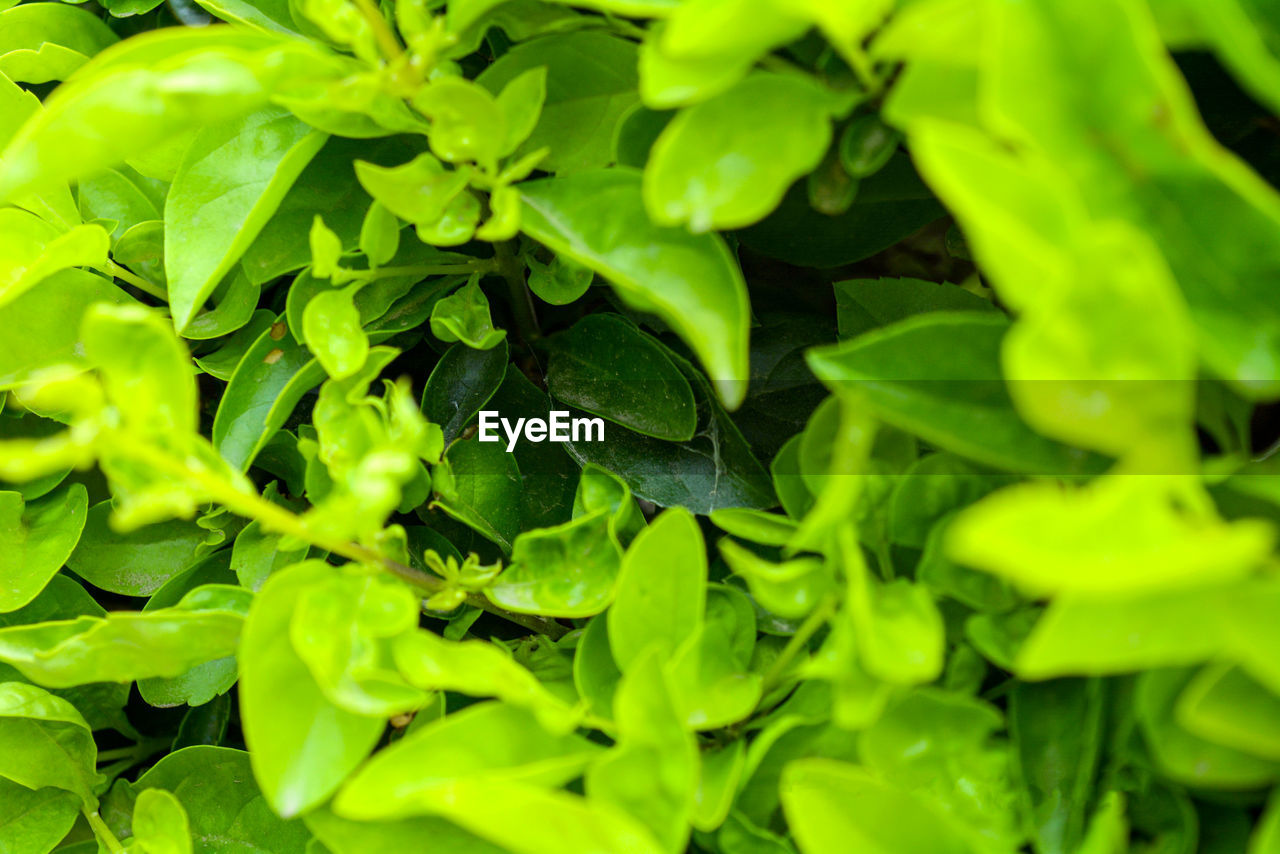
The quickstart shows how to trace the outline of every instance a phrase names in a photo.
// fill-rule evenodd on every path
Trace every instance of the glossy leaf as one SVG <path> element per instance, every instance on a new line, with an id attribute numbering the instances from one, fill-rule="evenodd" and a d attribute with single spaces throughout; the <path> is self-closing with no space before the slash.
<path id="1" fill-rule="evenodd" d="M 196 137 L 185 155 L 166 200 L 165 258 L 169 298 L 177 329 L 185 328 L 217 285 L 250 246 L 305 166 L 327 139 L 282 110 L 265 110 L 222 126 L 208 128 Z"/>
<path id="2" fill-rule="evenodd" d="M 240 646 L 240 696 L 242 721 L 255 777 L 272 809 L 285 818 L 294 817 L 326 799 L 368 754 L 384 729 L 384 721 L 343 711 L 328 701 L 291 644 L 288 626 L 303 590 L 326 577 L 332 569 L 317 562 L 304 562 L 270 577 L 254 599 Z"/>
<path id="3" fill-rule="evenodd" d="M 765 217 L 779 202 L 792 181 L 816 167 L 830 143 L 830 114 L 838 108 L 833 96 L 806 80 L 794 76 L 760 74 L 751 76 L 723 94 L 681 112 L 657 138 L 644 173 L 644 204 L 652 219 L 661 226 L 686 224 L 694 233 L 747 226 Z"/>
<path id="4" fill-rule="evenodd" d="M 641 206 L 638 175 L 624 170 L 610 170 L 526 183 L 521 188 L 524 205 L 523 230 L 530 236 L 588 266 L 608 278 L 622 299 L 635 308 L 654 312 L 675 328 L 696 352 L 726 405 L 734 408 L 745 396 L 747 324 L 745 287 L 735 260 L 716 236 L 693 236 L 680 230 L 653 227 Z"/>
<path id="5" fill-rule="evenodd" d="M 28 603 L 39 593 L 72 553 L 85 525 L 88 511 L 87 491 L 82 484 L 70 484 L 28 504 L 18 492 L 0 491 L 0 534 L 3 538 L 0 563 L 0 575 L 4 580 L 0 592 L 0 612 L 11 611 Z"/>
<path id="6" fill-rule="evenodd" d="M 554 397 L 579 409 L 599 415 L 642 434 L 671 441 L 686 441 L 692 438 L 697 425 L 696 403 L 689 383 L 662 350 L 639 330 L 621 318 L 594 314 L 574 325 L 563 343 L 554 349 L 547 371 L 548 390 Z"/>

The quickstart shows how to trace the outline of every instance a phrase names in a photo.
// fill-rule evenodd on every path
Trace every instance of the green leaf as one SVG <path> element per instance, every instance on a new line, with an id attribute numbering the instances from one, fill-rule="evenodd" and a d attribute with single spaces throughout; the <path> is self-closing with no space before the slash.
<path id="1" fill-rule="evenodd" d="M 411 684 L 428 691 L 453 691 L 475 697 L 495 697 L 510 705 L 529 709 L 549 731 L 563 732 L 575 722 L 570 709 L 538 680 L 532 672 L 513 659 L 505 650 L 494 645 L 478 641 L 457 642 L 444 639 L 424 630 L 395 638 L 393 654 L 400 671 Z"/>
<path id="2" fill-rule="evenodd" d="M 106 231 L 99 225 L 78 225 L 68 231 L 63 231 L 28 212 L 17 208 L 1 208 L 0 213 L 0 282 L 0 304 L 15 299 L 50 276 L 66 269 L 79 266 L 104 267 L 110 238 Z"/>
<path id="3" fill-rule="evenodd" d="M 78 796 L 84 808 L 95 809 L 98 803 L 94 791 L 101 779 L 94 769 L 97 751 L 91 732 L 80 713 L 66 701 L 36 686 L 13 682 L 0 683 L 0 776 L 31 789 L 51 787 L 71 792 Z"/>
<path id="4" fill-rule="evenodd" d="M 1239 667 L 1220 664 L 1206 666 L 1191 681 L 1178 699 L 1175 715 L 1179 724 L 1191 733 L 1209 741 L 1271 760 L 1280 760 L 1280 729 L 1276 715 L 1280 702 L 1275 695 L 1251 678 Z"/>
<path id="5" fill-rule="evenodd" d="M 7 779 L 0 777 L 0 838 L 5 842 L 6 850 L 12 854 L 44 854 L 54 849 L 67 834 L 79 814 L 79 801 L 73 793 L 56 788 L 31 789 Z"/>
<path id="6" fill-rule="evenodd" d="M 638 310 L 654 312 L 679 333 L 697 354 L 726 406 L 734 408 L 743 400 L 748 372 L 747 341 L 749 317 L 745 287 L 738 265 L 722 241 L 714 235 L 692 235 L 682 230 L 653 226 L 642 208 L 639 176 L 631 170 L 617 169 L 529 182 L 521 185 L 524 207 L 522 229 L 533 238 L 606 276 L 625 303 Z"/>
<path id="7" fill-rule="evenodd" d="M 509 551 L 520 530 L 520 472 L 513 457 L 497 444 L 468 440 L 456 442 L 446 450 L 443 463 L 434 470 L 433 485 L 437 498 L 433 504 L 497 544 L 505 551 Z"/>
<path id="8" fill-rule="evenodd" d="M 622 550 L 613 532 L 609 513 L 598 511 L 554 527 L 537 529 L 520 534 L 513 544 L 510 565 L 484 592 L 491 602 L 514 612 L 566 617 L 585 617 L 601 612 L 612 599 L 622 559 Z"/>
<path id="9" fill-rule="evenodd" d="M 537 126 L 546 97 L 547 73 L 546 68 L 532 68 L 511 79 L 497 95 L 496 101 L 505 118 L 506 138 L 499 155 L 505 156 L 511 154 L 531 135 Z"/>
<path id="10" fill-rule="evenodd" d="M 0 629 L 0 658 L 30 679 L 48 687 L 68 687 L 106 681 L 126 682 L 149 677 L 178 677 L 194 665 L 231 655 L 236 649 L 249 597 L 244 590 L 211 584 L 193 591 L 174 607 L 145 612 L 116 612 L 103 617 L 85 617 Z"/>
<path id="11" fill-rule="evenodd" d="M 539 167 L 561 175 L 610 165 L 613 130 L 624 112 L 637 101 L 636 49 L 633 43 L 597 30 L 546 36 L 515 46 L 479 75 L 476 81 L 497 96 L 529 71 L 545 66 L 545 100 L 535 127 L 515 153 L 517 157 L 546 147 L 550 151 Z"/>
<path id="12" fill-rule="evenodd" d="M 991 302 L 958 286 L 907 278 L 897 279 L 882 278 L 878 279 L 858 279 L 839 282 L 834 284 L 840 339 L 847 339 L 913 316 L 933 311 L 995 311 L 995 306 Z"/>
<path id="13" fill-rule="evenodd" d="M 308 302 L 303 313 L 303 331 L 308 346 L 332 379 L 344 379 L 353 375 L 362 368 L 369 354 L 369 341 L 361 325 L 360 313 L 353 301 L 354 294 L 351 288 L 322 291 Z"/>
<path id="14" fill-rule="evenodd" d="M 835 854 L 848 850 L 850 845 L 869 852 L 931 851 L 940 854 L 964 854 L 972 850 L 960 834 L 926 802 L 907 791 L 877 779 L 859 767 L 827 759 L 814 758 L 794 761 L 786 767 L 781 781 L 782 799 L 788 823 L 804 854 Z"/>
<path id="15" fill-rule="evenodd" d="M 948 529 L 947 550 L 951 558 L 1002 576 L 1035 595 L 1058 593 L 1121 594 L 1225 582 L 1251 572 L 1272 550 L 1274 529 L 1259 519 L 1224 523 L 1211 513 L 1188 506 L 1195 494 L 1175 493 L 1163 479 L 1115 476 L 1100 479 L 1079 490 L 1038 483 L 1013 486 L 993 494 L 963 511 Z"/>
<path id="16" fill-rule="evenodd" d="M 128 304 L 134 302 L 124 291 L 102 277 L 79 270 L 65 270 L 46 279 L 36 288 L 0 306 L 0 322 L 9 332 L 0 338 L 0 387 L 11 387 L 41 368 L 57 364 L 83 365 L 85 361 L 82 333 L 82 319 L 92 305 L 99 303 Z"/>
<path id="17" fill-rule="evenodd" d="M 461 77 L 439 77 L 419 90 L 412 98 L 413 106 L 432 121 L 429 138 L 433 153 L 446 162 L 474 161 L 484 168 L 493 170 L 498 156 L 506 149 L 507 131 L 504 112 L 493 96 L 483 87 Z"/>
<path id="18" fill-rule="evenodd" d="M 525 259 L 529 268 L 528 285 L 530 290 L 543 301 L 555 305 L 564 305 L 574 302 L 585 294 L 592 284 L 594 274 L 591 269 L 570 259 L 557 255 L 547 265 L 530 256 Z"/>
<path id="19" fill-rule="evenodd" d="M 1158 768 L 1174 780 L 1198 787 L 1232 789 L 1253 788 L 1274 782 L 1280 773 L 1280 764 L 1266 760 L 1201 739 L 1182 728 L 1174 717 L 1177 694 L 1185 687 L 1190 674 L 1176 670 L 1148 671 L 1139 679 L 1134 698 L 1135 713 L 1141 730 Z"/>
<path id="20" fill-rule="evenodd" d="M 1009 723 L 1014 745 L 1019 777 L 1025 787 L 1027 806 L 1034 827 L 1037 850 L 1046 854 L 1065 854 L 1077 851 L 1083 840 L 1095 773 L 1103 738 L 1103 689 L 1099 680 L 1057 680 L 1043 683 L 1019 683 L 1010 697 Z"/>
<path id="21" fill-rule="evenodd" d="M 4 580 L 0 593 L 0 612 L 12 611 L 23 606 L 35 598 L 66 561 L 76 546 L 86 522 L 88 507 L 87 492 L 83 484 L 72 483 L 28 504 L 18 492 L 0 491 L 0 575 Z"/>
<path id="22" fill-rule="evenodd" d="M 693 392 L 688 382 L 659 346 L 632 324 L 618 316 L 598 314 L 586 317 L 574 325 L 553 350 L 547 370 L 547 386 L 552 396 L 572 406 L 603 417 L 644 435 L 671 441 L 687 441 L 693 437 L 697 424 L 697 412 Z"/>
<path id="23" fill-rule="evenodd" d="M 420 602 L 409 588 L 397 581 L 369 576 L 339 575 L 314 584 L 300 595 L 289 628 L 293 649 L 304 662 L 326 698 L 343 711 L 374 717 L 390 717 L 425 706 L 429 696 L 407 684 L 396 670 L 390 648 L 395 637 L 416 628 Z"/>
<path id="24" fill-rule="evenodd" d="M 145 772 L 130 787 L 140 795 L 148 791 L 165 791 L 173 793 L 188 817 L 191 835 L 196 851 L 212 851 L 234 846 L 249 850 L 269 850 L 275 854 L 304 854 L 310 835 L 300 821 L 285 821 L 272 812 L 255 782 L 248 753 L 240 750 L 204 745 L 185 748 L 167 755 Z"/>
<path id="25" fill-rule="evenodd" d="M 264 331 L 242 357 L 219 404 L 212 431 L 213 443 L 219 454 L 233 466 L 246 470 L 277 430 L 281 428 L 301 398 L 324 379 L 324 369 L 308 350 L 288 335 L 279 316 L 273 325 Z"/>
<path id="26" fill-rule="evenodd" d="M 424 415 L 432 422 L 441 425 L 446 444 L 451 443 L 464 429 L 497 391 L 507 373 L 509 358 L 508 346 L 504 338 L 499 346 L 488 349 L 478 350 L 461 343 L 451 346 L 435 365 L 424 387 L 421 406 Z"/>
<path id="27" fill-rule="evenodd" d="M 4 169 L 0 170 L 0 197 L 9 198 L 97 172 L 203 126 L 247 113 L 265 102 L 260 55 L 278 44 L 277 39 L 224 28 L 202 29 L 170 29 L 118 44 L 102 52 L 78 72 L 76 83 L 60 88 L 58 96 L 24 125 L 3 154 Z M 186 84 L 196 74 L 201 83 L 197 93 Z"/>
<path id="28" fill-rule="evenodd" d="M 328 701 L 290 642 L 289 625 L 298 602 L 307 588 L 326 579 L 335 569 L 316 561 L 307 561 L 270 576 L 255 598 L 240 643 L 240 698 L 242 722 L 255 777 L 273 811 L 285 818 L 293 817 L 326 800 L 368 754 L 384 730 L 384 720 L 346 713 Z"/>
<path id="29" fill-rule="evenodd" d="M 491 317 L 488 300 L 479 286 L 479 277 L 477 273 L 468 283 L 451 295 L 437 301 L 432 309 L 430 320 L 431 332 L 445 343 L 459 341 L 474 349 L 487 350 L 493 348 L 506 337 L 506 330 L 494 328 Z"/>
<path id="30" fill-rule="evenodd" d="M 878 417 L 943 448 L 995 467 L 1044 474 L 1063 474 L 1096 470 L 1100 461 L 1082 452 L 1065 447 L 1033 433 L 1020 419 L 1009 398 L 999 368 L 999 347 L 1009 325 L 1002 317 L 985 314 L 936 312 L 905 320 L 834 347 L 811 350 L 808 359 L 812 371 L 833 390 L 864 400 Z"/>
<path id="31" fill-rule="evenodd" d="M 79 576 L 100 589 L 129 596 L 149 596 L 167 581 L 188 568 L 204 551 L 211 533 L 191 520 L 173 520 L 147 525 L 127 533 L 117 532 L 110 527 L 109 518 L 113 508 L 109 499 L 89 508 L 84 530 L 74 551 L 66 560 L 67 565 Z"/>
<path id="32" fill-rule="evenodd" d="M 355 171 L 361 185 L 378 202 L 398 217 L 412 223 L 433 224 L 445 214 L 449 204 L 466 188 L 469 171 L 464 168 L 449 170 L 435 157 L 430 154 L 422 153 L 409 162 L 393 167 L 384 167 L 361 160 L 355 161 Z"/>
<path id="33" fill-rule="evenodd" d="M 320 807 L 304 816 L 307 826 L 332 854 L 363 854 L 369 850 L 389 851 L 410 850 L 427 839 L 442 849 L 459 854 L 506 854 L 506 849 L 497 847 L 443 819 L 430 816 L 383 822 L 347 820 L 336 815 L 327 807 Z"/>
<path id="34" fill-rule="evenodd" d="M 745 245 L 768 256 L 793 264 L 823 268 L 836 267 L 865 259 L 903 240 L 945 214 L 945 210 L 917 175 L 908 156 L 898 153 L 881 171 L 859 183 L 854 204 L 842 214 L 830 215 L 816 211 L 810 206 L 805 186 L 798 184 L 788 191 L 774 213 L 743 231 L 740 236 Z"/>
<path id="35" fill-rule="evenodd" d="M 434 813 L 446 808 L 451 788 L 458 783 L 479 785 L 489 781 L 556 787 L 578 777 L 599 752 L 599 748 L 574 733 L 553 734 L 544 729 L 533 715 L 521 708 L 491 701 L 474 705 L 418 729 L 374 756 L 343 788 L 332 806 L 338 815 L 357 820 L 387 820 Z"/>
<path id="36" fill-rule="evenodd" d="M 615 804 L 645 824 L 667 852 L 684 852 L 689 835 L 689 821 L 694 808 L 698 769 L 697 745 L 691 732 L 685 728 L 683 718 L 674 700 L 662 666 L 666 656 L 660 644 L 655 644 L 634 660 L 615 697 L 615 714 L 618 730 L 616 745 L 587 771 L 586 790 L 591 799 Z"/>
<path id="37" fill-rule="evenodd" d="M 234 655 L 229 654 L 193 666 L 178 676 L 150 678 L 139 680 L 138 689 L 143 699 L 153 706 L 167 707 L 183 705 L 207 707 L 215 698 L 225 697 L 237 678 L 237 663 Z M 229 568 L 230 556 L 227 550 L 221 550 L 196 564 L 164 584 L 147 602 L 143 609 L 144 613 L 170 608 L 180 603 L 191 592 L 206 585 L 234 586 L 237 580 Z"/>
<path id="38" fill-rule="evenodd" d="M 267 109 L 234 121 L 205 129 L 191 142 L 165 202 L 165 259 L 169 298 L 176 328 L 181 332 L 256 238 L 310 160 L 324 144 L 326 138 L 281 109 Z"/>
<path id="39" fill-rule="evenodd" d="M 830 94 L 804 77 L 760 73 L 750 76 L 725 93 L 680 112 L 655 142 L 644 175 L 644 207 L 657 225 L 687 225 L 692 232 L 745 227 L 763 218 L 780 202 L 788 187 L 799 177 L 815 169 L 826 151 L 831 138 L 830 117 L 840 106 Z"/>
<path id="40" fill-rule="evenodd" d="M 172 794 L 162 789 L 152 788 L 142 790 L 138 795 L 134 807 L 132 828 L 135 841 L 133 845 L 144 854 L 192 854 L 192 842 L 188 818 L 179 800 Z"/>
<path id="41" fill-rule="evenodd" d="M 619 668 L 626 672 L 648 647 L 657 646 L 668 657 L 701 628 L 705 608 L 707 569 L 704 543 L 694 517 L 682 508 L 673 508 L 664 512 L 639 534 L 625 553 L 618 577 L 615 599 L 607 615 L 609 647 Z"/>

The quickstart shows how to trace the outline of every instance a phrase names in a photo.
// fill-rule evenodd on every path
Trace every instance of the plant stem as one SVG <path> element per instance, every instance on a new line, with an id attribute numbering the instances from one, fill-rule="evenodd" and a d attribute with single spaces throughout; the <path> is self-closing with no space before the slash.
<path id="1" fill-rule="evenodd" d="M 82 805 L 81 811 L 87 820 L 96 837 L 111 854 L 123 854 L 126 850 L 103 820 L 95 808 L 93 811 Z"/>
<path id="2" fill-rule="evenodd" d="M 462 275 L 478 272 L 486 273 L 498 271 L 498 266 L 491 260 L 480 259 L 463 264 L 386 267 L 368 271 L 367 279 L 373 279 L 400 276 Z M 367 271 L 358 271 L 362 273 Z"/>
<path id="3" fill-rule="evenodd" d="M 394 32 L 374 0 L 355 0 L 358 9 L 369 24 L 381 51 L 388 61 L 396 61 L 403 57 L 404 52 Z"/>
<path id="4" fill-rule="evenodd" d="M 771 664 L 762 679 L 761 696 L 762 702 L 782 680 L 786 670 L 796 656 L 806 647 L 809 640 L 826 622 L 834 611 L 835 600 L 829 597 L 816 607 L 808 616 Z"/>
<path id="5" fill-rule="evenodd" d="M 106 270 L 113 276 L 122 280 L 152 296 L 164 302 L 168 303 L 168 296 L 165 289 L 135 274 L 112 260 L 107 260 Z"/>
<path id="6" fill-rule="evenodd" d="M 163 452 L 157 452 L 147 446 L 137 446 L 134 451 L 141 461 L 180 480 L 187 480 L 198 485 L 211 500 L 238 515 L 259 521 L 264 529 L 296 538 L 358 563 L 379 566 L 409 584 L 429 593 L 436 593 L 445 586 L 442 579 L 384 556 L 362 545 L 316 531 L 300 516 L 264 498 L 256 492 L 239 489 L 235 484 L 198 464 L 187 464 Z M 534 632 L 558 639 L 571 630 L 552 619 L 534 615 L 509 612 L 495 605 L 480 593 L 467 595 L 466 603 Z"/>
<path id="7" fill-rule="evenodd" d="M 511 306 L 517 327 L 526 343 L 532 341 L 539 337 L 539 328 L 532 299 L 525 282 L 524 267 L 516 257 L 512 247 L 512 241 L 501 241 L 494 244 L 496 270 L 505 280 L 508 286 Z"/>

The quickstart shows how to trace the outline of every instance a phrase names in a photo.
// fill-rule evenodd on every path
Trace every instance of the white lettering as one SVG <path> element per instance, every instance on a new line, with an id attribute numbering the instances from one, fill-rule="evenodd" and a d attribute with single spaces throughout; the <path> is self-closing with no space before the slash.
<path id="1" fill-rule="evenodd" d="M 604 442 L 604 419 L 598 418 L 577 418 L 572 421 L 572 441 L 597 442 Z M 579 428 L 583 429 L 584 437 L 579 439 Z M 591 436 L 594 430 L 596 437 Z"/>
<path id="2" fill-rule="evenodd" d="M 501 423 L 509 441 L 507 447 L 507 453 L 512 452 L 517 442 L 522 427 L 527 419 L 521 418 L 517 419 L 513 430 L 508 419 L 502 418 Z"/>
<path id="3" fill-rule="evenodd" d="M 565 442 L 569 441 L 569 426 L 568 411 L 553 411 L 550 412 L 550 433 L 549 437 L 551 442 Z"/>
<path id="4" fill-rule="evenodd" d="M 497 411 L 489 410 L 483 410 L 479 412 L 478 441 L 483 442 L 497 442 L 501 439 L 495 432 L 499 426 L 497 422 L 498 416 Z"/>
<path id="5" fill-rule="evenodd" d="M 530 442 L 539 443 L 546 441 L 562 443 L 573 441 L 604 442 L 604 420 L 600 418 L 571 418 L 569 410 L 554 410 L 549 413 L 549 419 L 537 418 L 519 418 L 514 421 L 501 417 L 496 410 L 480 410 L 477 437 L 480 442 L 503 442 L 499 429 L 505 434 L 507 452 L 512 452 L 522 437 Z"/>

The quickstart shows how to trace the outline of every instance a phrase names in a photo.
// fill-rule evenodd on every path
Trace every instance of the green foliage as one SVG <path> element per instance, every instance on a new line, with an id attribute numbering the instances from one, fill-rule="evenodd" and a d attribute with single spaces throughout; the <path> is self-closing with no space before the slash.
<path id="1" fill-rule="evenodd" d="M 464 854 L 1176 854 L 1280 851 L 1280 588 L 1277 581 L 1280 209 L 1280 17 L 1265 0 L 96 0 L 0 0 L 0 852 L 360 854 L 427 850 Z"/>

